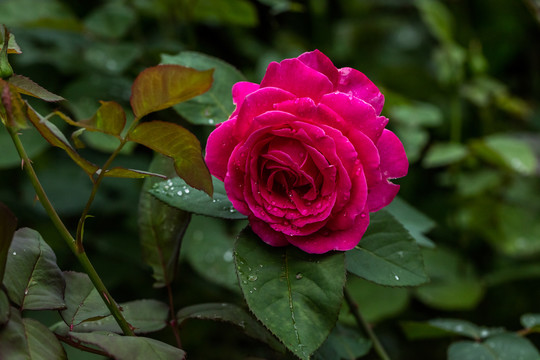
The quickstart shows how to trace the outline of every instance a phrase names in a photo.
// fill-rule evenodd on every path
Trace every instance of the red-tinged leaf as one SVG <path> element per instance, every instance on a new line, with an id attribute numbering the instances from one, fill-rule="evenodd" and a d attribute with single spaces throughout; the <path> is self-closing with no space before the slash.
<path id="1" fill-rule="evenodd" d="M 15 37 L 13 34 L 9 33 L 9 37 L 8 44 L 7 53 L 10 54 L 21 54 L 22 52 L 20 48 L 15 39 Z M 3 48 L 4 44 L 4 39 L 1 35 L 0 38 L 0 49 Z"/>
<path id="2" fill-rule="evenodd" d="M 161 174 L 133 169 L 128 169 L 120 167 L 114 167 L 106 172 L 105 176 L 111 177 L 122 178 L 140 178 L 155 177 L 163 179 L 167 179 L 167 176 Z"/>
<path id="3" fill-rule="evenodd" d="M 157 152 L 172 158 L 174 162 L 176 172 L 189 185 L 197 189 L 202 190 L 211 196 L 213 193 L 213 188 L 211 176 L 202 157 L 201 148 L 199 141 L 194 135 L 184 128 L 179 125 L 172 123 L 160 121 L 153 121 L 139 124 L 129 135 L 129 140 L 133 141 L 148 147 Z"/>
<path id="4" fill-rule="evenodd" d="M 113 101 L 106 102 L 100 100 L 101 106 L 91 118 L 77 122 L 73 120 L 66 115 L 58 111 L 54 113 L 71 125 L 84 128 L 90 131 L 97 131 L 113 135 L 119 138 L 121 133 L 124 128 L 126 121 L 125 113 L 121 105 Z"/>
<path id="5" fill-rule="evenodd" d="M 204 71 L 200 71 L 190 68 L 177 65 L 161 65 L 149 68 L 141 72 L 134 82 L 132 88 L 132 92 L 130 100 L 131 106 L 136 117 L 140 118 L 152 112 L 164 109 L 179 103 L 190 99 L 207 91 L 212 86 L 212 81 L 213 69 Z"/>
<path id="6" fill-rule="evenodd" d="M 2 283 L 3 278 L 4 274 L 8 251 L 14 235 L 17 225 L 17 219 L 7 206 L 0 201 L 0 283 Z"/>
<path id="7" fill-rule="evenodd" d="M 1 99 L 0 116 L 7 125 L 21 129 L 27 127 L 26 116 L 26 103 L 22 99 L 16 88 L 15 88 L 9 83 L 0 79 Z"/>
<path id="8" fill-rule="evenodd" d="M 43 100 L 49 102 L 54 102 L 64 100 L 64 98 L 49 91 L 40 86 L 30 79 L 26 77 L 19 75 L 14 75 L 9 78 L 9 83 L 16 88 L 18 92 L 23 94 L 32 96 Z"/>

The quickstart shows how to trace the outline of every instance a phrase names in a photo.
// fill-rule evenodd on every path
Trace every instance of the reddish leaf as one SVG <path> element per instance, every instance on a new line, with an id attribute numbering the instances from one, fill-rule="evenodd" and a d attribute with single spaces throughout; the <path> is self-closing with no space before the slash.
<path id="1" fill-rule="evenodd" d="M 164 109 L 176 104 L 190 99 L 207 91 L 212 86 L 212 81 L 213 69 L 205 71 L 200 71 L 190 68 L 177 65 L 161 65 L 149 68 L 141 72 L 134 82 L 132 88 L 132 92 L 130 100 L 131 106 L 136 117 L 140 118 L 152 112 Z"/>
<path id="2" fill-rule="evenodd" d="M 0 79 L 1 101 L 0 112 L 0 116 L 10 126 L 18 128 L 26 128 L 27 126 L 25 110 L 26 104 L 22 99 L 16 88 L 7 82 Z"/>
<path id="3" fill-rule="evenodd" d="M 71 125 L 84 128 L 90 131 L 97 131 L 113 135 L 119 138 L 121 133 L 124 128 L 126 120 L 125 113 L 121 105 L 113 101 L 106 102 L 100 100 L 101 106 L 91 118 L 77 122 L 73 120 L 64 114 L 58 111 L 54 113 Z"/>
<path id="4" fill-rule="evenodd" d="M 49 91 L 45 89 L 28 78 L 20 75 L 14 75 L 9 78 L 9 83 L 16 88 L 19 93 L 32 96 L 49 102 L 54 102 L 64 100 L 64 98 Z"/>
<path id="5" fill-rule="evenodd" d="M 153 121 L 139 124 L 129 136 L 129 140 L 134 141 L 148 147 L 157 152 L 172 158 L 174 163 L 177 174 L 189 185 L 193 187 L 204 191 L 212 197 L 213 189 L 212 182 L 210 174 L 203 160 L 199 141 L 194 135 L 184 128 L 179 125 L 172 123 L 160 121 Z"/>

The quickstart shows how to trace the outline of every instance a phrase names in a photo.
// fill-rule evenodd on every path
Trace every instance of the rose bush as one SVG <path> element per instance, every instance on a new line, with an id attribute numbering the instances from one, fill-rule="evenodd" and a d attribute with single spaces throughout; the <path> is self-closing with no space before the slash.
<path id="1" fill-rule="evenodd" d="M 363 73 L 351 68 L 336 68 L 329 58 L 316 49 L 296 58 L 270 63 L 261 83 L 239 82 L 231 89 L 236 108 L 228 120 L 220 124 L 209 136 L 206 149 L 206 162 L 211 173 L 224 182 L 227 194 L 237 210 L 248 217 L 253 231 L 265 242 L 274 246 L 293 245 L 309 253 L 323 253 L 333 250 L 349 250 L 358 244 L 369 223 L 369 212 L 376 211 L 391 203 L 400 187 L 388 180 L 405 176 L 408 169 L 408 162 L 401 141 L 390 131 L 385 129 L 388 119 L 380 115 L 384 102 L 384 97 L 379 90 Z"/>

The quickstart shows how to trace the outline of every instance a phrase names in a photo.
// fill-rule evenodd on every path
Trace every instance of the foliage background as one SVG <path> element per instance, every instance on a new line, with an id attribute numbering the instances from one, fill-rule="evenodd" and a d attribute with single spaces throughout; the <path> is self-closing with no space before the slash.
<path id="1" fill-rule="evenodd" d="M 367 74 L 386 94 L 384 113 L 405 144 L 411 164 L 409 176 L 401 180 L 401 197 L 431 218 L 436 224 L 428 235 L 438 248 L 426 251 L 426 266 L 433 282 L 416 290 L 385 288 L 365 283 L 355 285 L 354 295 L 393 359 L 413 359 L 428 352 L 433 359 L 444 358 L 450 339 L 408 341 L 400 325 L 404 321 L 449 317 L 465 319 L 481 325 L 520 329 L 519 316 L 540 311 L 540 168 L 538 161 L 540 154 L 540 6 L 536 0 L 511 1 L 465 0 L 432 1 L 372 0 L 314 0 L 302 2 L 282 0 L 143 0 L 119 1 L 1 0 L 0 19 L 14 34 L 24 54 L 10 57 L 14 70 L 69 100 L 56 105 L 77 119 L 89 118 L 99 106 L 99 100 L 114 100 L 127 106 L 131 82 L 142 69 L 161 62 L 161 54 L 176 54 L 189 49 L 220 58 L 238 68 L 250 81 L 259 82 L 268 63 L 318 48 L 331 58 L 338 67 L 351 66 Z M 107 179 L 91 211 L 97 218 L 88 220 L 85 233 L 88 254 L 119 303 L 136 298 L 165 298 L 164 289 L 153 289 L 150 269 L 141 261 L 136 208 L 142 181 Z M 34 197 L 33 188 L 22 172 L 4 128 L 0 130 L 0 200 L 8 205 L 19 218 L 19 225 L 35 228 L 54 248 L 62 270 L 80 270 Z M 59 150 L 50 148 L 29 130 L 22 135 L 44 186 L 58 211 L 74 228 L 91 187 L 85 175 Z M 263 347 L 227 324 L 191 320 L 186 323 L 181 333 L 185 349 L 192 359 L 244 358 L 248 356 L 268 356 Z M 175 287 L 178 308 L 200 302 L 237 301 L 240 297 L 231 287 L 212 280 L 212 270 L 202 274 L 198 269 L 216 263 L 210 252 L 204 259 L 182 258 Z M 200 228 L 209 226 L 216 232 L 236 225 L 194 219 L 184 246 L 199 249 L 204 239 Z M 105 161 L 109 139 L 92 136 L 82 154 L 97 163 Z M 141 148 L 131 148 L 118 161 L 129 167 L 147 168 L 153 155 Z M 202 143 L 213 127 L 187 125 L 174 110 L 165 110 L 159 118 L 182 123 L 199 136 Z M 100 357 L 70 350 L 75 359 L 94 359 Z M 38 102 L 34 106 L 44 114 L 55 108 Z M 171 335 L 165 331 L 154 336 L 168 341 Z M 535 333 L 529 338 L 540 347 L 540 337 Z M 52 325 L 56 315 L 39 319 Z"/>

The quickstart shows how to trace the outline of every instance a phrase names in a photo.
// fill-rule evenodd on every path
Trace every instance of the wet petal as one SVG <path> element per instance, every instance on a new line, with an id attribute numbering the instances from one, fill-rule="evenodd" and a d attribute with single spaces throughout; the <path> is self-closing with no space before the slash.
<path id="1" fill-rule="evenodd" d="M 340 75 L 339 84 L 337 88 L 338 91 L 346 93 L 350 93 L 354 96 L 365 101 L 373 106 L 377 115 L 380 115 L 384 104 L 384 96 L 368 77 L 359 71 L 349 67 L 339 69 Z"/>
<path id="2" fill-rule="evenodd" d="M 378 149 L 381 161 L 381 165 L 380 166 L 383 178 L 398 178 L 407 175 L 408 169 L 408 160 L 403 146 L 401 142 L 395 134 L 389 130 L 385 129 L 382 134 L 377 144 Z"/>

